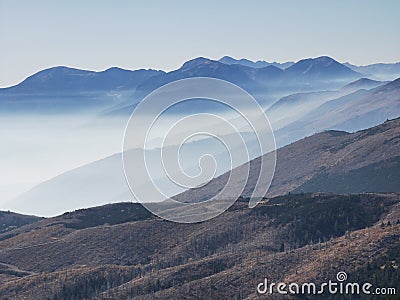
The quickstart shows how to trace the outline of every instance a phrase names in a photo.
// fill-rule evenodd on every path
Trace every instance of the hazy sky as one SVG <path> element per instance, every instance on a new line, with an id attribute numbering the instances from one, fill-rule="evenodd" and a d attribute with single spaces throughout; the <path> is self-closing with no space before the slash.
<path id="1" fill-rule="evenodd" d="M 128 69 L 149 68 L 169 70 L 178 68 L 184 61 L 199 56 L 215 59 L 228 55 L 238 58 L 245 57 L 254 60 L 281 61 L 328 55 L 342 62 L 349 61 L 355 64 L 363 64 L 400 61 L 400 17 L 400 1 L 356 1 L 352 0 L 322 1 L 207 1 L 110 1 L 0 0 L 0 87 L 13 85 L 39 70 L 52 66 L 61 65 L 94 70 L 102 70 L 114 65 Z"/>

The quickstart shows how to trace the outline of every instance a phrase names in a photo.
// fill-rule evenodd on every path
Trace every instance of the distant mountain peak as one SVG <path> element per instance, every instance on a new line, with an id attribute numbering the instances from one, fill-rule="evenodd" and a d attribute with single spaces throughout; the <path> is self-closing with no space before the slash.
<path id="1" fill-rule="evenodd" d="M 228 56 L 224 56 L 217 61 L 228 64 L 233 64 L 237 62 L 237 60 L 232 57 Z"/>
<path id="2" fill-rule="evenodd" d="M 332 58 L 328 56 L 324 55 L 325 56 L 320 56 L 316 58 L 312 59 L 315 61 L 328 62 L 338 62 Z"/>
<path id="3" fill-rule="evenodd" d="M 383 84 L 383 82 L 374 80 L 364 77 L 363 77 L 344 86 L 342 89 L 346 90 L 351 89 L 355 90 L 356 89 L 368 89 L 376 87 L 382 84 Z"/>
<path id="4" fill-rule="evenodd" d="M 94 71 L 91 71 L 74 68 L 65 66 L 54 66 L 40 71 L 33 75 L 48 74 L 70 74 L 75 72 L 86 73 L 94 73 Z"/>
<path id="5" fill-rule="evenodd" d="M 288 71 L 297 75 L 302 75 L 327 76 L 329 77 L 333 75 L 335 76 L 358 77 L 362 75 L 352 70 L 346 66 L 338 62 L 332 58 L 328 56 L 319 56 L 321 57 L 303 59 L 286 69 Z"/>
<path id="6" fill-rule="evenodd" d="M 117 72 L 126 71 L 130 71 L 132 70 L 124 69 L 119 67 L 113 66 L 115 67 L 111 67 L 103 71 L 104 72 Z"/>
<path id="7" fill-rule="evenodd" d="M 319 56 L 321 57 L 303 59 L 296 63 L 297 64 L 306 64 L 316 65 L 329 66 L 333 64 L 341 64 L 329 56 Z"/>
<path id="8" fill-rule="evenodd" d="M 380 81 L 373 80 L 365 77 L 364 77 L 362 78 L 361 78 L 349 84 L 367 83 L 380 83 Z"/>
<path id="9" fill-rule="evenodd" d="M 198 57 L 193 59 L 192 59 L 186 62 L 182 65 L 181 69 L 187 68 L 191 68 L 200 65 L 215 63 L 219 63 L 216 61 L 214 61 L 207 58 L 202 57 Z"/>

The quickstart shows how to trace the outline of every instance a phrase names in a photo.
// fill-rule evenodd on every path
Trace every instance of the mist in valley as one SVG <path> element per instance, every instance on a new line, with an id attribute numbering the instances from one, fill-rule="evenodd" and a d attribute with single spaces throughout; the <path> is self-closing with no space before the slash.
<path id="1" fill-rule="evenodd" d="M 148 196 L 144 201 L 159 201 L 204 184 L 214 178 L 255 158 L 309 135 L 329 129 L 354 131 L 374 126 L 399 115 L 398 81 L 383 82 L 362 78 L 361 69 L 351 66 L 353 71 L 326 57 L 299 61 L 284 70 L 230 66 L 218 62 L 200 58 L 187 62 L 179 69 L 169 73 L 147 70 L 139 72 L 113 69 L 102 72 L 76 74 L 77 70 L 65 68 L 55 68 L 39 72 L 21 86 L 0 90 L 0 209 L 44 216 L 51 216 L 76 209 L 120 201 L 137 201 L 126 182 L 122 152 L 141 158 L 145 156 L 149 178 L 136 178 L 133 188 Z M 212 99 L 191 99 L 170 107 L 160 115 L 153 115 L 167 98 L 161 97 L 145 111 L 135 117 L 137 124 L 154 121 L 149 128 L 136 128 L 137 132 L 146 134 L 146 140 L 129 138 L 129 147 L 123 149 L 126 126 L 132 113 L 145 95 L 166 83 L 189 76 L 203 76 L 216 70 L 221 78 L 231 79 L 255 97 L 259 107 L 255 110 L 235 95 L 223 90 L 219 96 L 231 98 L 237 105 L 237 111 Z M 170 179 L 178 177 L 194 178 L 189 185 L 180 185 Z M 103 89 L 111 74 L 118 74 L 117 81 L 108 83 L 108 90 Z M 161 191 L 162 199 L 151 196 L 155 185 Z M 166 171 L 165 161 L 174 163 L 173 171 Z M 367 70 L 376 74 L 384 69 L 374 66 Z M 89 80 L 91 89 L 85 91 L 82 81 Z M 127 75 L 138 81 L 125 81 Z M 268 135 L 268 142 L 259 142 Z M 243 117 L 250 116 L 251 122 Z"/>

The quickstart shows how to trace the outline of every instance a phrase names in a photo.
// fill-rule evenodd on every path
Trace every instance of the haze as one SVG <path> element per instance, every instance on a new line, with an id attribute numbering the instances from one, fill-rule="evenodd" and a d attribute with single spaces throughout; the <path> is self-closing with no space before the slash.
<path id="1" fill-rule="evenodd" d="M 400 60 L 400 37 L 398 33 L 400 1 L 368 1 L 368 5 L 362 0 L 340 1 L 304 1 L 299 5 L 294 1 L 252 1 L 244 3 L 237 1 L 144 1 L 91 1 L 77 2 L 41 0 L 36 1 L 12 0 L 0 0 L 0 41 L 1 46 L 0 67 L 0 87 L 15 85 L 31 74 L 51 66 L 64 65 L 82 69 L 103 70 L 111 66 L 117 66 L 129 69 L 150 68 L 169 70 L 178 68 L 183 62 L 195 57 L 202 56 L 217 59 L 225 55 L 256 60 L 279 61 L 296 61 L 305 57 L 315 57 L 328 54 L 339 61 L 362 65 L 379 62 L 394 62 Z"/>

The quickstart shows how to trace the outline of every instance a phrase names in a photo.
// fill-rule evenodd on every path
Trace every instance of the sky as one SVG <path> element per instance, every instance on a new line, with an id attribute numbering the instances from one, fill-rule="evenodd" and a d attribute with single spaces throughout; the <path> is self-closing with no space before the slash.
<path id="1" fill-rule="evenodd" d="M 169 71 L 180 67 L 185 61 L 200 56 L 217 59 L 225 55 L 254 60 L 279 61 L 296 61 L 304 58 L 328 55 L 342 62 L 350 62 L 357 65 L 364 65 L 379 62 L 400 62 L 400 20 L 398 16 L 400 1 L 381 0 L 375 1 L 355 0 L 319 1 L 315 0 L 293 1 L 261 1 L 206 0 L 202 1 L 152 0 L 144 1 L 60 0 L 0 0 L 0 88 L 17 84 L 28 76 L 46 68 L 61 65 L 99 71 L 114 66 L 130 69 L 151 68 Z"/>

